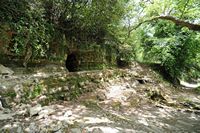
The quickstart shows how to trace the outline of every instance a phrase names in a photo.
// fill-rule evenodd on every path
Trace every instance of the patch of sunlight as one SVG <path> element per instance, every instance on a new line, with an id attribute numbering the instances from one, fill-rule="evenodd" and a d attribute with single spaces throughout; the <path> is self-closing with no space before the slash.
<path id="1" fill-rule="evenodd" d="M 26 110 L 21 110 L 16 113 L 19 115 L 26 114 Z"/>
<path id="2" fill-rule="evenodd" d="M 12 127 L 11 124 L 8 124 L 4 126 L 4 128 L 8 128 L 8 129 Z"/>
<path id="3" fill-rule="evenodd" d="M 48 97 L 46 95 L 42 95 L 38 97 L 38 100 L 41 101 L 46 99 Z"/>
<path id="4" fill-rule="evenodd" d="M 123 91 L 125 88 L 125 86 L 115 85 L 114 86 L 110 86 L 109 89 L 109 91 L 106 95 L 108 99 L 111 98 L 115 98 L 119 99 L 123 97 Z"/>
<path id="5" fill-rule="evenodd" d="M 149 125 L 146 119 L 145 118 L 141 118 L 137 121 L 140 123 L 146 126 L 150 126 Z"/>
<path id="6" fill-rule="evenodd" d="M 17 128 L 15 127 L 18 127 L 18 124 L 14 123 L 13 126 L 13 127 Z"/>
<path id="7" fill-rule="evenodd" d="M 108 99 L 113 101 L 117 101 L 121 103 L 121 105 L 125 106 L 129 106 L 131 104 L 127 102 L 128 98 L 134 94 L 136 93 L 136 91 L 130 87 L 127 87 L 127 84 L 122 84 L 124 85 L 118 84 L 120 85 L 114 85 L 110 86 L 107 88 L 108 92 L 106 93 L 105 94 L 107 98 Z"/>
<path id="8" fill-rule="evenodd" d="M 69 111 L 65 112 L 64 116 L 68 117 L 72 116 L 72 111 Z"/>
<path id="9" fill-rule="evenodd" d="M 77 115 L 69 116 L 71 117 L 63 115 L 61 116 L 52 115 L 52 119 L 55 120 L 61 121 L 65 121 L 70 124 L 74 124 L 75 120 L 76 120 L 81 117 Z"/>
<path id="10" fill-rule="evenodd" d="M 190 88 L 196 88 L 200 87 L 200 83 L 194 84 L 193 84 L 180 80 L 180 84 L 185 87 Z"/>
<path id="11" fill-rule="evenodd" d="M 43 125 L 49 125 L 53 123 L 53 120 L 48 118 L 44 119 L 40 119 L 39 122 Z"/>
<path id="12" fill-rule="evenodd" d="M 82 115 L 83 114 L 87 112 L 88 111 L 85 106 L 80 105 L 72 106 L 74 105 L 68 106 L 70 105 L 66 106 L 60 105 L 55 105 L 53 108 L 57 110 L 61 110 L 58 112 L 57 111 L 57 115 L 61 115 L 64 114 L 66 116 L 70 116 L 76 114 Z"/>
<path id="13" fill-rule="evenodd" d="M 195 113 L 191 113 L 191 116 L 189 118 L 194 120 L 198 120 L 196 114 Z"/>
<path id="14" fill-rule="evenodd" d="M 33 74 L 33 77 L 47 77 L 47 74 L 40 72 L 35 73 L 37 74 Z"/>
<path id="15" fill-rule="evenodd" d="M 54 108 L 65 108 L 65 106 L 57 104 L 56 104 Z"/>
<path id="16" fill-rule="evenodd" d="M 30 118 L 25 118 L 25 121 L 30 121 Z"/>
<path id="17" fill-rule="evenodd" d="M 86 124 L 99 123 L 113 123 L 113 122 L 109 120 L 110 119 L 104 117 L 100 118 L 89 117 L 85 117 L 82 119 L 84 119 Z"/>
<path id="18" fill-rule="evenodd" d="M 150 113 L 146 114 L 142 113 L 137 112 L 139 113 L 135 113 L 138 114 L 140 117 L 149 118 L 155 119 L 156 117 L 156 116 Z"/>
<path id="19" fill-rule="evenodd" d="M 74 110 L 75 111 L 81 111 L 86 109 L 86 107 L 82 105 L 78 105 Z"/>
<path id="20" fill-rule="evenodd" d="M 52 119 L 59 120 L 59 121 L 63 121 L 68 120 L 68 117 L 64 116 L 60 116 L 52 115 Z"/>
<path id="21" fill-rule="evenodd" d="M 170 125 L 165 123 L 159 122 L 157 122 L 160 127 L 169 127 Z"/>
<path id="22" fill-rule="evenodd" d="M 158 111 L 159 111 L 158 114 L 160 117 L 167 118 L 173 117 L 170 113 L 170 112 L 168 112 L 167 110 L 159 108 Z M 171 114 L 172 113 L 173 113 L 172 111 Z"/>
<path id="23" fill-rule="evenodd" d="M 108 127 L 99 126 L 95 127 L 89 128 L 86 129 L 90 132 L 94 132 L 97 131 L 97 133 L 99 129 L 100 131 L 98 132 L 109 133 L 120 133 L 120 130 L 117 129 L 112 127 Z"/>

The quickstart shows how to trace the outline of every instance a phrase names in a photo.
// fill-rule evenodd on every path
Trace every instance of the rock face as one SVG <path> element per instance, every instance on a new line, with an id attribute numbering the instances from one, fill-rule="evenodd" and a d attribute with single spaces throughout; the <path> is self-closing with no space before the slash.
<path id="1" fill-rule="evenodd" d="M 80 50 L 70 53 L 67 58 L 65 64 L 66 64 L 66 68 L 71 72 L 86 70 L 95 70 L 102 69 L 105 64 L 104 59 L 105 61 L 104 53 L 99 49 L 95 49 L 97 50 Z"/>
<path id="2" fill-rule="evenodd" d="M 11 69 L 0 64 L 0 74 L 7 75 L 11 75 L 15 72 L 11 70 Z"/>

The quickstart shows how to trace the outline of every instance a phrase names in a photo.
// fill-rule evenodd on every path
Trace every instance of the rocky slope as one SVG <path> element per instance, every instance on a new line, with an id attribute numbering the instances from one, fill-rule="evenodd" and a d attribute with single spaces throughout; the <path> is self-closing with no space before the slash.
<path id="1" fill-rule="evenodd" d="M 37 132 L 46 133 L 46 132 L 69 133 L 94 133 L 143 132 L 200 132 L 199 124 L 200 120 L 200 96 L 193 90 L 185 90 L 181 88 L 175 88 L 170 83 L 163 81 L 161 77 L 154 71 L 148 67 L 134 62 L 130 68 L 124 69 L 110 69 L 98 71 L 86 71 L 70 73 L 66 71 L 63 67 L 56 65 L 47 65 L 43 67 L 37 67 L 26 70 L 22 68 L 12 68 L 15 74 L 1 74 L 0 83 L 1 108 L 0 111 L 0 132 Z"/>

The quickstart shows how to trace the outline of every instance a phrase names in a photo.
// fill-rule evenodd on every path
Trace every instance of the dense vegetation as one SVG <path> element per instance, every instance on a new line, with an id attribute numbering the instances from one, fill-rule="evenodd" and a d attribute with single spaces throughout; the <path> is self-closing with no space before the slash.
<path id="1" fill-rule="evenodd" d="M 64 53 L 67 52 L 68 44 L 77 44 L 79 48 L 92 44 L 99 47 L 108 49 L 115 49 L 117 55 L 127 61 L 136 60 L 141 62 L 158 64 L 174 79 L 180 78 L 189 79 L 199 79 L 200 61 L 200 28 L 198 16 L 200 12 L 200 0 L 140 0 L 142 1 L 134 0 L 30 0 L 1 0 L 0 3 L 0 35 L 0 46 L 2 47 L 4 54 L 14 54 L 24 58 L 25 65 L 32 58 L 50 58 L 54 57 L 56 52 Z"/>

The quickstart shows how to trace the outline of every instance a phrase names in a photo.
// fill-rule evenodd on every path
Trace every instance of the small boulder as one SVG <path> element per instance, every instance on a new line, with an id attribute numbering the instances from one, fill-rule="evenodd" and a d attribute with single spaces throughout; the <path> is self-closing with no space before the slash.
<path id="1" fill-rule="evenodd" d="M 0 111 L 0 121 L 9 120 L 9 119 L 13 119 L 13 115 L 15 114 L 9 113 L 5 113 L 2 111 Z"/>
<path id="2" fill-rule="evenodd" d="M 29 111 L 30 116 L 33 116 L 38 115 L 38 114 L 42 109 L 41 105 L 39 104 L 35 106 L 30 108 Z"/>
<path id="3" fill-rule="evenodd" d="M 49 106 L 44 106 L 46 107 L 43 107 L 41 111 L 38 113 L 39 117 L 40 118 L 44 118 L 48 116 L 49 115 L 50 115 L 56 111 L 51 107 Z"/>
<path id="4" fill-rule="evenodd" d="M 11 75 L 15 72 L 9 68 L 4 66 L 0 64 L 0 74 L 5 75 Z"/>

